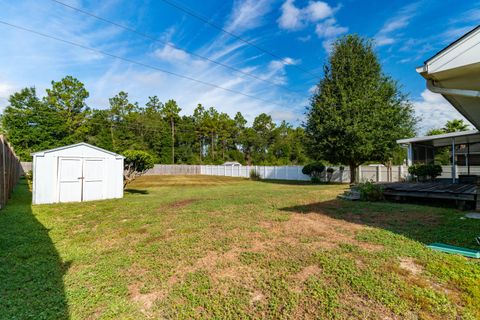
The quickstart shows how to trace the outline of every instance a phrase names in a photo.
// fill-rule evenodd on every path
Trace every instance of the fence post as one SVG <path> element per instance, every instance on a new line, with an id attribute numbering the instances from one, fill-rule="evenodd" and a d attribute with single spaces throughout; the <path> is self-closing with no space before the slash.
<path id="1" fill-rule="evenodd" d="M 363 178 L 362 170 L 362 166 L 358 166 L 357 172 L 358 176 L 358 182 L 361 182 Z M 351 172 L 350 174 L 352 174 Z"/>
<path id="2" fill-rule="evenodd" d="M 381 172 L 380 167 L 378 164 L 376 167 L 376 182 L 380 182 L 381 180 Z"/>
<path id="3" fill-rule="evenodd" d="M 403 165 L 399 165 L 398 170 L 398 181 L 401 181 L 403 178 Z"/>

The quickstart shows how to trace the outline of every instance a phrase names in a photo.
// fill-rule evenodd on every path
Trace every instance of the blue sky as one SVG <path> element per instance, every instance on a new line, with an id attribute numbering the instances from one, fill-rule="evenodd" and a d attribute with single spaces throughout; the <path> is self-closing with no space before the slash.
<path id="1" fill-rule="evenodd" d="M 108 99 L 121 90 L 127 91 L 132 100 L 144 105 L 148 96 L 156 95 L 165 101 L 172 98 L 178 101 L 184 113 L 191 113 L 198 103 L 233 115 L 239 110 L 250 120 L 261 112 L 269 113 L 277 121 L 285 120 L 297 124 L 301 122 L 313 87 L 322 75 L 322 66 L 328 58 L 330 44 L 338 37 L 348 33 L 355 33 L 375 39 L 377 51 L 386 73 L 399 81 L 415 106 L 417 115 L 423 119 L 418 131 L 440 126 L 448 119 L 461 117 L 442 97 L 426 91 L 423 79 L 415 72 L 415 67 L 472 28 L 480 23 L 480 3 L 475 1 L 355 1 L 251 0 L 217 1 L 170 0 L 190 9 L 225 29 L 273 53 L 276 58 L 197 20 L 160 0 L 142 1 L 123 1 L 119 0 L 95 1 L 65 0 L 61 1 L 142 32 L 162 41 L 152 41 L 117 27 L 82 14 L 50 0 L 11 1 L 0 0 L 0 20 L 166 70 L 259 98 L 264 101 L 183 79 L 158 71 L 28 33 L 0 24 L 0 108 L 6 105 L 9 94 L 23 87 L 36 86 L 41 96 L 52 80 L 58 80 L 67 75 L 73 75 L 85 83 L 90 92 L 89 107 L 102 108 L 108 107 Z M 267 81 L 261 81 L 195 57 L 191 53 L 207 57 Z"/>

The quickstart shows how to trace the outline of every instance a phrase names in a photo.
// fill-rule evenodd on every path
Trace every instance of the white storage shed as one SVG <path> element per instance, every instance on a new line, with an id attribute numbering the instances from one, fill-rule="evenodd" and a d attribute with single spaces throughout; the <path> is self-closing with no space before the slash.
<path id="1" fill-rule="evenodd" d="M 33 153 L 33 189 L 32 204 L 43 204 L 63 202 L 75 202 L 119 198 L 123 198 L 123 183 L 124 157 L 120 155 L 94 146 L 86 143 L 80 143 Z"/>

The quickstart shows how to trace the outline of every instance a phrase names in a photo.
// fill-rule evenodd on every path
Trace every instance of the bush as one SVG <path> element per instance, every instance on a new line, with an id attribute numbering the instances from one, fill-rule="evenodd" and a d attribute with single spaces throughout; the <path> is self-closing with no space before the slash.
<path id="1" fill-rule="evenodd" d="M 32 190 L 33 178 L 33 174 L 32 170 L 27 170 L 29 171 L 25 172 L 25 178 L 27 181 L 28 186 L 30 190 Z"/>
<path id="2" fill-rule="evenodd" d="M 144 174 L 149 169 L 153 168 L 155 162 L 155 158 L 147 152 L 139 150 L 127 150 L 123 152 L 124 158 L 124 189 L 127 185 L 127 184 L 133 181 L 138 177 Z"/>
<path id="3" fill-rule="evenodd" d="M 249 174 L 251 180 L 261 180 L 261 176 L 259 172 L 254 169 L 252 169 Z"/>
<path id="4" fill-rule="evenodd" d="M 442 167 L 440 165 L 432 164 L 428 164 L 426 165 L 422 164 L 418 164 L 409 167 L 408 170 L 409 173 L 414 176 L 419 180 L 421 181 L 426 180 L 428 177 L 432 180 L 441 175 L 442 171 Z"/>
<path id="5" fill-rule="evenodd" d="M 364 182 L 366 183 L 361 183 L 356 186 L 357 190 L 359 191 L 361 200 L 366 201 L 380 201 L 384 199 L 383 191 L 383 187 L 380 185 L 375 184 L 372 182 Z"/>
<path id="6" fill-rule="evenodd" d="M 319 162 L 314 162 L 304 166 L 302 169 L 302 173 L 306 175 L 310 176 L 312 182 L 320 182 L 321 180 L 321 175 L 325 170 L 325 166 L 323 163 Z"/>

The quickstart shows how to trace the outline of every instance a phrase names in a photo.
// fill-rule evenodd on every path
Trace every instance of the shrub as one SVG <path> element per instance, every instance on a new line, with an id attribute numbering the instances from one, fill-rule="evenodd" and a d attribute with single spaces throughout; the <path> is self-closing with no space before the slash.
<path id="1" fill-rule="evenodd" d="M 374 184 L 373 182 L 369 181 L 370 182 L 361 183 L 356 186 L 357 190 L 359 191 L 361 200 L 366 201 L 380 201 L 384 199 L 383 191 L 383 187 L 380 185 Z"/>
<path id="2" fill-rule="evenodd" d="M 325 170 L 325 166 L 323 163 L 319 162 L 314 162 L 304 166 L 302 169 L 302 173 L 306 175 L 310 176 L 312 182 L 320 182 L 321 180 L 321 175 Z"/>
<path id="3" fill-rule="evenodd" d="M 420 164 L 416 164 L 418 165 L 413 165 L 408 168 L 408 172 L 419 180 L 421 181 L 426 179 L 429 178 L 432 180 L 441 175 L 442 171 L 442 167 L 440 165 L 432 164 L 426 164 L 428 165 Z"/>
<path id="4" fill-rule="evenodd" d="M 29 171 L 25 172 L 25 178 L 27 181 L 28 186 L 30 190 L 32 190 L 33 178 L 33 174 L 32 170 L 27 170 Z"/>
<path id="5" fill-rule="evenodd" d="M 123 152 L 124 158 L 124 188 L 138 177 L 144 174 L 149 169 L 153 168 L 155 162 L 155 158 L 147 152 L 139 150 L 127 150 Z"/>
<path id="6" fill-rule="evenodd" d="M 249 174 L 251 180 L 261 180 L 261 176 L 259 172 L 254 169 L 252 169 Z"/>

